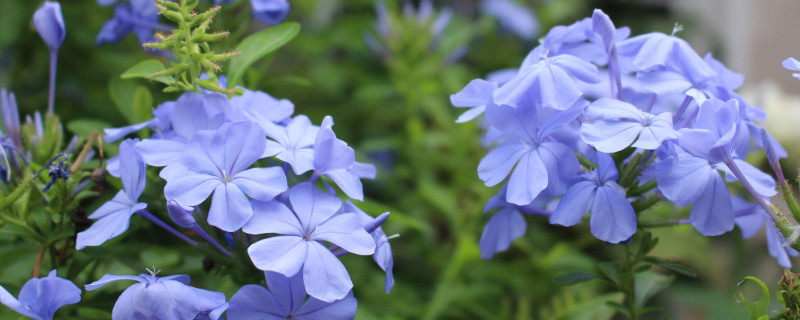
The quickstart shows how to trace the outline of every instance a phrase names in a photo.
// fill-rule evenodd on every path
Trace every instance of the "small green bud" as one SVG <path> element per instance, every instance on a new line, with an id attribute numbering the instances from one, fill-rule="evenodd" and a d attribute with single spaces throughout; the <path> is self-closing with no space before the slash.
<path id="1" fill-rule="evenodd" d="M 783 300 L 784 305 L 788 310 L 786 311 L 784 319 L 791 320 L 800 320 L 800 279 L 799 274 L 795 274 L 786 268 L 784 274 L 778 284 L 778 288 Z"/>
<path id="2" fill-rule="evenodd" d="M 164 11 L 169 10 L 173 10 L 177 11 L 181 9 L 179 4 L 178 3 L 166 0 L 155 0 L 156 5 L 159 10 Z"/>
<path id="3" fill-rule="evenodd" d="M 183 16 L 179 13 L 174 11 L 171 11 L 167 10 L 160 13 L 164 16 L 164 17 L 174 22 L 178 23 L 182 23 L 184 19 L 183 20 Z"/>

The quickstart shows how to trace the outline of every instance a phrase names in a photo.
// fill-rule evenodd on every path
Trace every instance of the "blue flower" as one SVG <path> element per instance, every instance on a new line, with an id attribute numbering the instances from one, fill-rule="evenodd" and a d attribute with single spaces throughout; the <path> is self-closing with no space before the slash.
<path id="1" fill-rule="evenodd" d="M 481 10 L 487 14 L 496 17 L 501 26 L 513 32 L 522 39 L 530 40 L 537 36 L 539 32 L 539 22 L 531 9 L 513 0 L 485 0 L 481 2 Z"/>
<path id="2" fill-rule="evenodd" d="M 196 288 L 189 286 L 190 279 L 189 275 L 176 275 L 159 278 L 155 276 L 155 270 L 150 275 L 142 273 L 138 276 L 118 275 L 105 275 L 100 279 L 85 286 L 87 291 L 95 290 L 111 282 L 122 280 L 131 280 L 140 282 L 125 289 L 115 303 L 112 313 L 112 319 L 137 319 L 160 320 L 187 319 L 209 319 L 214 320 L 219 319 L 228 307 L 224 294 Z"/>
<path id="3" fill-rule="evenodd" d="M 266 132 L 266 135 L 273 140 L 268 140 L 265 155 L 269 156 L 273 156 L 289 164 L 292 168 L 295 174 L 300 175 L 314 168 L 314 144 L 319 128 L 313 125 L 306 115 L 298 115 L 291 119 L 285 126 L 271 125 L 262 125 Z"/>
<path id="4" fill-rule="evenodd" d="M 49 1 L 45 1 L 41 7 L 34 12 L 33 22 L 38 32 L 47 45 L 50 51 L 57 51 L 64 40 L 66 32 L 60 4 L 57 2 Z"/>
<path id="5" fill-rule="evenodd" d="M 123 233 L 128 229 L 131 216 L 138 211 L 146 208 L 148 204 L 137 202 L 145 187 L 146 181 L 146 168 L 143 158 L 135 149 L 136 140 L 129 140 L 120 143 L 119 165 L 123 189 L 118 192 L 111 201 L 105 203 L 87 218 L 98 220 L 90 228 L 77 234 L 76 247 L 79 250 L 87 246 L 97 246 Z"/>
<path id="6" fill-rule="evenodd" d="M 532 214 L 548 215 L 552 213 L 542 209 L 554 198 L 547 192 L 542 192 L 529 204 L 521 206 L 510 203 L 506 201 L 506 194 L 509 186 L 506 183 L 498 194 L 489 199 L 484 209 L 484 213 L 488 212 L 494 209 L 499 209 L 494 213 L 485 226 L 479 241 L 479 246 L 481 253 L 481 258 L 488 260 L 496 253 L 507 250 L 513 241 L 525 234 L 527 225 L 522 213 Z"/>
<path id="7" fill-rule="evenodd" d="M 667 112 L 656 115 L 649 114 L 628 103 L 613 99 L 604 98 L 593 101 L 586 110 L 587 117 L 593 121 L 584 123 L 581 128 L 581 134 L 583 141 L 602 152 L 611 153 L 620 151 L 629 146 L 642 149 L 653 150 L 658 148 L 664 140 L 675 139 L 680 135 L 673 128 L 671 113 Z"/>
<path id="8" fill-rule="evenodd" d="M 313 297 L 306 299 L 307 295 L 304 288 L 303 273 L 299 272 L 290 278 L 275 272 L 265 272 L 266 282 L 269 290 L 259 285 L 247 285 L 241 288 L 231 299 L 227 314 L 229 320 L 248 320 L 252 319 L 271 320 L 294 319 L 302 320 L 323 319 L 354 319 L 357 309 L 357 302 L 351 291 L 342 299 L 329 302 L 322 301 Z"/>
<path id="9" fill-rule="evenodd" d="M 373 254 L 376 247 L 375 241 L 364 229 L 355 213 L 337 213 L 342 205 L 341 200 L 329 194 L 315 189 L 313 184 L 306 182 L 294 186 L 289 193 L 289 202 L 291 209 L 279 201 L 253 201 L 254 214 L 251 220 L 243 227 L 243 231 L 250 234 L 274 233 L 279 235 L 255 242 L 248 249 L 249 256 L 259 270 L 276 272 L 288 277 L 294 276 L 302 269 L 306 292 L 312 297 L 327 302 L 344 298 L 352 288 L 352 283 L 345 267 L 328 248 L 323 245 L 323 241 L 329 242 L 351 253 L 362 255 Z"/>
<path id="10" fill-rule="evenodd" d="M 78 303 L 81 299 L 81 290 L 74 284 L 70 281 L 57 276 L 57 270 L 52 270 L 47 277 L 41 278 L 34 278 L 27 281 L 19 292 L 19 301 L 15 298 L 4 288 L 0 285 L 0 302 L 15 311 L 27 317 L 37 320 L 51 320 L 58 309 L 65 305 Z"/>
<path id="11" fill-rule="evenodd" d="M 338 139 L 332 130 L 333 121 L 330 116 L 326 116 L 323 120 L 316 137 L 314 145 L 314 158 L 313 163 L 314 173 L 311 178 L 311 181 L 315 181 L 319 176 L 325 176 L 333 180 L 342 191 L 348 196 L 354 199 L 363 200 L 363 190 L 360 178 L 368 178 L 373 179 L 376 173 L 376 169 L 373 165 L 356 162 L 354 150 L 343 141 Z"/>
<path id="12" fill-rule="evenodd" d="M 566 226 L 572 226 L 580 222 L 583 216 L 591 210 L 590 224 L 592 234 L 599 239 L 612 243 L 617 243 L 629 239 L 636 232 L 636 215 L 634 209 L 625 197 L 625 190 L 616 183 L 618 173 L 613 160 L 610 155 L 603 153 L 598 153 L 598 169 L 582 175 L 571 183 L 566 193 L 561 199 L 555 212 L 550 217 L 550 223 Z"/>
<path id="13" fill-rule="evenodd" d="M 290 3 L 286 0 L 250 0 L 253 12 L 253 16 L 258 20 L 266 24 L 273 25 L 278 24 L 284 20 L 287 16 L 290 8 Z"/>
<path id="14" fill-rule="evenodd" d="M 469 121 L 480 115 L 485 111 L 486 105 L 492 103 L 493 97 L 493 93 L 498 87 L 497 83 L 481 79 L 474 79 L 469 83 L 459 92 L 450 96 L 451 105 L 461 108 L 469 107 L 470 109 L 462 114 L 456 121 L 456 123 L 461 123 Z"/>
<path id="15" fill-rule="evenodd" d="M 250 122 L 238 122 L 223 125 L 218 131 L 201 131 L 195 134 L 193 141 L 189 143 L 180 158 L 182 165 L 189 170 L 184 175 L 168 177 L 164 192 L 167 199 L 174 199 L 183 205 L 193 206 L 202 203 L 213 191 L 213 196 L 208 218 L 208 223 L 228 232 L 237 231 L 254 215 L 247 196 L 264 201 L 268 201 L 287 189 L 287 182 L 283 171 L 279 167 L 247 169 L 262 156 L 266 147 L 266 139 L 263 130 L 258 126 Z"/>
<path id="16" fill-rule="evenodd" d="M 567 111 L 543 110 L 539 116 L 533 107 L 523 107 L 515 108 L 505 105 L 487 105 L 486 118 L 491 126 L 503 132 L 508 138 L 485 156 L 478 165 L 478 174 L 488 187 L 502 182 L 514 168 L 509 179 L 506 200 L 515 205 L 527 205 L 543 191 L 548 188 L 551 194 L 557 195 L 564 192 L 568 183 L 578 171 L 578 160 L 570 147 L 555 140 L 547 139 L 550 134 L 576 118 L 583 109 L 583 105 L 578 105 Z"/>
<path id="17" fill-rule="evenodd" d="M 508 105 L 514 107 L 518 107 L 524 104 L 562 110 L 568 109 L 574 105 L 580 100 L 582 93 L 577 87 L 573 78 L 588 83 L 596 83 L 600 82 L 596 66 L 577 57 L 569 55 L 559 55 L 554 57 L 544 57 L 536 63 L 526 67 L 521 68 L 519 74 L 508 82 L 494 91 L 494 103 L 501 105 Z"/>
<path id="18" fill-rule="evenodd" d="M 390 292 L 395 282 L 393 275 L 393 257 L 389 239 L 380 226 L 374 228 L 371 232 L 370 227 L 377 223 L 382 224 L 388 214 L 388 211 L 375 219 L 349 201 L 346 201 L 340 211 L 355 213 L 364 227 L 366 231 L 370 233 L 376 244 L 376 248 L 372 258 L 386 274 L 384 287 L 387 294 Z M 379 219 L 384 219 L 383 222 Z"/>
<path id="19" fill-rule="evenodd" d="M 97 36 L 96 43 L 98 45 L 105 43 L 115 43 L 119 41 L 130 32 L 133 32 L 137 37 L 140 43 L 148 42 L 154 39 L 154 30 L 158 30 L 168 32 L 172 30 L 170 27 L 162 25 L 158 23 L 158 10 L 155 5 L 155 1 L 143 0 L 131 0 L 130 4 L 124 3 L 120 4 L 115 7 L 113 18 L 107 21 L 103 26 Z"/>

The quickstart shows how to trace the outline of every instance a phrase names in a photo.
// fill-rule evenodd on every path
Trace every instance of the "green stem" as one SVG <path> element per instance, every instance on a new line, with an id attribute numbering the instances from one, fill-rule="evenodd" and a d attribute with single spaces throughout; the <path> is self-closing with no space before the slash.
<path id="1" fill-rule="evenodd" d="M 634 268 L 636 261 L 631 261 L 631 253 L 629 245 L 625 244 L 625 255 L 623 267 L 622 280 L 621 288 L 625 296 L 625 301 L 630 314 L 631 320 L 637 320 L 639 315 L 636 309 L 635 301 Z"/>
<path id="2" fill-rule="evenodd" d="M 783 197 L 795 220 L 796 221 L 800 222 L 800 207 L 796 201 L 792 192 L 791 187 L 788 182 L 784 180 L 784 182 L 779 185 L 779 189 Z"/>

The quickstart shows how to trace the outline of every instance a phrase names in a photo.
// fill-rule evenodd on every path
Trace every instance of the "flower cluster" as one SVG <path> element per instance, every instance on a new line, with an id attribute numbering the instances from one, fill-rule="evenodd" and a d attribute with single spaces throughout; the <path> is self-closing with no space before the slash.
<path id="1" fill-rule="evenodd" d="M 743 84 L 743 77 L 729 70 L 709 54 L 702 57 L 685 41 L 673 34 L 652 33 L 631 37 L 628 27 L 617 28 L 601 10 L 595 10 L 593 16 L 570 25 L 553 27 L 514 73 L 503 72 L 470 82 L 463 90 L 451 96 L 453 106 L 470 109 L 457 120 L 464 123 L 485 113 L 486 142 L 491 149 L 478 165 L 478 176 L 489 186 L 498 185 L 508 178 L 500 194 L 487 204 L 486 211 L 499 208 L 486 225 L 480 244 L 484 259 L 508 248 L 512 241 L 526 232 L 522 214 L 548 215 L 551 224 L 574 226 L 583 220 L 588 212 L 592 235 L 611 244 L 624 242 L 634 235 L 646 209 L 664 198 L 682 207 L 691 206 L 689 218 L 678 223 L 690 223 L 701 235 L 712 236 L 731 231 L 736 223 L 754 219 L 743 232 L 750 237 L 768 217 L 783 231 L 787 229 L 769 206 L 768 199 L 777 193 L 774 178 L 742 160 L 757 148 L 771 150 L 771 158 L 786 157 L 786 151 L 756 123 L 766 120 L 764 111 L 749 104 L 734 91 Z M 782 246 L 775 228 L 768 228 L 770 252 L 785 266 L 791 265 L 786 254 L 798 254 L 793 249 Z M 728 183 L 739 181 L 759 205 L 753 205 L 731 194 Z"/>
<path id="2" fill-rule="evenodd" d="M 355 151 L 334 134 L 332 117 L 327 117 L 317 127 L 304 115 L 292 115 L 294 107 L 290 101 L 276 99 L 265 93 L 244 89 L 244 95 L 229 99 L 223 94 L 186 92 L 176 101 L 165 102 L 153 111 L 153 120 L 123 128 L 106 130 L 106 141 L 114 141 L 146 127 L 154 131 L 153 137 L 142 140 L 128 139 L 121 142 L 119 155 L 108 162 L 109 173 L 120 178 L 124 187 L 115 197 L 88 217 L 97 221 L 88 229 L 78 234 L 77 248 L 99 245 L 127 230 L 131 215 L 138 213 L 155 222 L 156 218 L 145 210 L 146 204 L 137 201 L 145 186 L 146 166 L 162 167 L 159 176 L 165 180 L 164 196 L 168 200 L 170 215 L 178 225 L 198 230 L 193 212 L 202 212 L 199 206 L 211 198 L 205 223 L 235 236 L 253 239 L 246 252 L 258 270 L 304 279 L 304 292 L 321 302 L 330 303 L 347 298 L 352 286 L 348 273 L 337 257 L 344 254 L 375 255 L 377 263 L 387 272 L 387 283 L 391 283 L 391 250 L 380 226 L 386 215 L 375 222 L 350 202 L 343 203 L 334 189 L 319 190 L 316 185 L 329 180 L 351 198 L 363 201 L 361 178 L 375 178 L 375 166 L 355 161 Z M 230 255 L 229 248 L 220 245 L 206 234 L 223 253 Z M 295 181 L 291 188 L 288 181 Z"/>

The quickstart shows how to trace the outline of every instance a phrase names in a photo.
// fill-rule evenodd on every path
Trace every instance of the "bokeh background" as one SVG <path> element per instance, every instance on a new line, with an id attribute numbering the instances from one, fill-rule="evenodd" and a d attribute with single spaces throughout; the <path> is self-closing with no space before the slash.
<path id="1" fill-rule="evenodd" d="M 604 10 L 618 26 L 630 26 L 633 35 L 656 31 L 670 33 L 676 21 L 685 27 L 680 33 L 701 55 L 711 52 L 733 70 L 747 76 L 741 93 L 753 104 L 768 109 L 767 129 L 780 140 L 791 156 L 782 162 L 787 176 L 796 176 L 800 128 L 800 83 L 779 65 L 787 56 L 800 56 L 800 21 L 792 14 L 800 11 L 800 2 L 789 0 L 641 0 L 512 0 L 530 21 L 519 31 L 503 16 L 493 12 L 484 1 L 435 1 L 433 17 L 422 22 L 403 13 L 404 2 L 396 0 L 290 0 L 292 7 L 287 21 L 299 21 L 303 30 L 289 44 L 256 65 L 244 76 L 247 87 L 293 101 L 297 113 L 305 113 L 317 124 L 325 114 L 334 116 L 336 134 L 356 149 L 358 159 L 378 166 L 378 178 L 365 183 L 366 201 L 358 206 L 374 215 L 388 210 L 393 213 L 383 230 L 401 237 L 392 240 L 396 285 L 390 295 L 383 294 L 383 274 L 369 257 L 344 256 L 359 303 L 358 319 L 612 319 L 612 312 L 604 303 L 622 298 L 598 281 L 563 287 L 552 280 L 562 272 L 592 272 L 596 261 L 616 260 L 623 252 L 619 246 L 608 245 L 591 236 L 587 225 L 568 228 L 550 226 L 545 217 L 527 216 L 528 232 L 506 252 L 482 261 L 477 243 L 489 215 L 482 215 L 484 203 L 500 189 L 484 187 L 475 170 L 485 151 L 480 143 L 482 131 L 478 121 L 456 125 L 459 110 L 451 106 L 448 98 L 472 80 L 497 70 L 516 67 L 548 29 L 590 16 L 594 7 Z M 160 56 L 144 52 L 132 34 L 118 43 L 96 46 L 94 41 L 103 23 L 113 15 L 113 7 L 101 7 L 93 0 L 61 0 L 68 35 L 60 52 L 57 83 L 56 109 L 70 133 L 85 134 L 88 128 L 124 126 L 134 121 L 125 113 L 130 97 L 123 94 L 144 85 L 152 94 L 153 106 L 177 96 L 161 93 L 160 85 L 139 80 L 121 80 L 118 75 L 139 61 Z M 738 229 L 719 237 L 705 238 L 689 227 L 669 227 L 653 230 L 662 239 L 655 253 L 696 270 L 696 279 L 678 275 L 671 286 L 653 299 L 663 309 L 645 315 L 644 319 L 748 319 L 734 298 L 739 280 L 751 274 L 762 278 L 773 290 L 783 270 L 767 252 L 763 233 L 752 239 L 743 240 Z M 103 247 L 78 254 L 75 258 L 102 257 L 101 262 L 82 266 L 97 274 L 137 274 L 154 265 L 167 274 L 188 273 L 194 285 L 232 295 L 241 285 L 210 267 L 202 255 L 137 218 L 129 232 Z M 30 20 L 41 1 L 0 0 L 0 86 L 15 92 L 22 116 L 45 108 L 47 99 L 48 53 Z M 5 235 L 0 246 L 0 283 L 14 293 L 29 276 L 36 249 Z M 252 19 L 247 0 L 236 0 L 217 17 L 213 29 L 232 31 L 231 39 L 217 44 L 219 51 L 231 49 L 247 34 L 270 27 Z M 383 3 L 390 14 L 390 33 L 378 23 L 377 2 Z M 110 310 L 116 297 L 93 298 L 91 308 Z M 434 32 L 434 18 L 451 13 L 453 17 L 441 32 Z M 662 205 L 653 210 L 686 214 L 681 209 Z M 88 200 L 83 204 L 89 213 L 103 202 Z M 157 198 L 157 187 L 149 185 L 147 193 Z M 751 161 L 767 169 L 764 158 Z M 80 286 L 95 279 L 74 279 Z M 14 317 L 3 308 L 0 318 Z"/>

